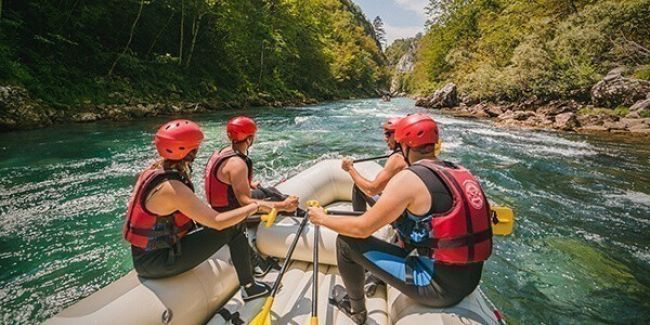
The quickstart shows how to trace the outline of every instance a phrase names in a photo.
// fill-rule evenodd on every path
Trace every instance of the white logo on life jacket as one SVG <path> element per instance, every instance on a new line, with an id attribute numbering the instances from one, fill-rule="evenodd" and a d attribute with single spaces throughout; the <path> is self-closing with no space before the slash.
<path id="1" fill-rule="evenodd" d="M 482 209 L 484 204 L 484 200 L 483 195 L 480 189 L 480 186 L 475 181 L 471 180 L 466 180 L 463 184 L 464 191 L 471 206 L 478 210 Z"/>

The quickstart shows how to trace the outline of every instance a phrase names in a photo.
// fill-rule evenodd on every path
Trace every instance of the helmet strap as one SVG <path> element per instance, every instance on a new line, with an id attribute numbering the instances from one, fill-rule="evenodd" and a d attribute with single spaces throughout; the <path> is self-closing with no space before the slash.
<path id="1" fill-rule="evenodd" d="M 405 149 L 404 146 L 398 145 L 398 147 L 404 157 L 404 159 L 408 166 L 411 166 L 411 162 L 409 160 L 408 156 L 410 152 L 410 149 L 407 145 Z"/>

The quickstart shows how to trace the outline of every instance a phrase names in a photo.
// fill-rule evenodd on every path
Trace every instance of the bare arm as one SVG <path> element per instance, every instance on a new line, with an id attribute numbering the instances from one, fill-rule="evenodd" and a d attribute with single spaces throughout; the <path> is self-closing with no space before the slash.
<path id="1" fill-rule="evenodd" d="M 179 211 L 191 219 L 205 226 L 219 230 L 227 228 L 237 224 L 258 211 L 258 204 L 254 202 L 240 208 L 221 213 L 215 211 L 208 205 L 202 201 L 183 183 L 175 180 L 171 180 L 163 183 L 158 187 L 157 191 L 151 195 L 146 203 L 147 208 L 152 212 L 163 215 Z"/>
<path id="2" fill-rule="evenodd" d="M 374 180 L 370 181 L 362 176 L 353 166 L 350 168 L 349 173 L 356 185 L 365 193 L 370 196 L 373 196 L 381 193 L 387 185 L 390 179 L 403 169 L 406 165 L 401 155 L 396 154 L 389 157 L 383 169 L 379 172 Z"/>
<path id="3" fill-rule="evenodd" d="M 310 208 L 308 212 L 313 223 L 322 225 L 340 234 L 351 237 L 362 238 L 367 238 L 382 227 L 392 222 L 398 218 L 404 210 L 412 204 L 415 194 L 421 189 L 412 186 L 414 180 L 417 176 L 409 172 L 401 172 L 391 179 L 385 189 L 384 193 L 374 206 L 369 209 L 366 213 L 358 217 L 351 216 L 335 217 L 330 217 L 325 215 L 322 209 Z"/>
<path id="4" fill-rule="evenodd" d="M 251 195 L 251 190 L 248 178 L 248 166 L 240 159 L 229 159 L 223 167 L 223 172 L 232 186 L 235 195 L 238 201 L 242 206 L 254 203 L 265 206 L 269 205 L 273 208 L 283 211 L 294 211 L 297 207 L 298 202 L 297 198 L 291 197 L 279 202 L 271 202 L 253 199 Z"/>

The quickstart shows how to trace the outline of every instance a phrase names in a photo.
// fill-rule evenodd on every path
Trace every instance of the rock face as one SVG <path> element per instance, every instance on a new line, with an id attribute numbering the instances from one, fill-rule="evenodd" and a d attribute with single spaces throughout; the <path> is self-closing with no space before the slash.
<path id="1" fill-rule="evenodd" d="M 416 47 L 414 42 L 408 50 L 399 60 L 396 65 L 392 73 L 392 76 L 390 88 L 390 92 L 394 94 L 404 91 L 404 80 L 413 72 L 415 63 L 415 57 Z"/>
<path id="2" fill-rule="evenodd" d="M 453 83 L 448 83 L 442 88 L 437 90 L 434 94 L 429 97 L 419 99 L 416 103 L 417 106 L 439 109 L 442 108 L 448 108 L 457 106 L 459 102 L 458 97 L 456 85 Z"/>
<path id="3" fill-rule="evenodd" d="M 578 122 L 575 113 L 571 112 L 566 112 L 568 113 L 562 113 L 555 116 L 555 119 L 554 124 L 555 128 L 565 131 L 573 130 L 574 128 L 578 126 Z"/>
<path id="4" fill-rule="evenodd" d="M 650 112 L 650 94 L 649 92 L 646 99 L 640 100 L 630 107 L 630 112 L 627 117 L 635 117 L 637 118 Z"/>
<path id="5" fill-rule="evenodd" d="M 61 113 L 40 103 L 30 97 L 26 89 L 19 86 L 0 86 L 0 131 L 22 128 L 29 128 L 49 125 L 53 123 L 53 120 L 60 118 Z"/>
<path id="6" fill-rule="evenodd" d="M 621 69 L 614 69 L 602 80 L 597 83 L 592 87 L 591 92 L 592 101 L 594 104 L 613 108 L 619 105 L 632 105 L 638 101 L 647 97 L 650 92 L 650 82 L 641 80 L 623 77 Z"/>

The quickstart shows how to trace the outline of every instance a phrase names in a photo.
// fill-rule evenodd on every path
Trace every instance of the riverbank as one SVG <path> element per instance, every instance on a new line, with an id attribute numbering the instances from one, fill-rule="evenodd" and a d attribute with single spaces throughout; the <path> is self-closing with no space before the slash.
<path id="1" fill-rule="evenodd" d="M 632 136 L 641 136 L 650 137 L 650 118 L 632 117 L 624 117 L 616 109 L 596 108 L 592 105 L 585 105 L 572 100 L 555 100 L 550 102 L 531 105 L 527 102 L 512 103 L 502 102 L 497 103 L 483 102 L 470 106 L 463 104 L 456 107 L 441 109 L 441 112 L 457 117 L 469 117 L 493 120 L 497 127 L 526 129 L 549 130 L 593 134 L 612 134 Z"/>
<path id="2" fill-rule="evenodd" d="M 118 121 L 139 119 L 148 117 L 182 115 L 250 107 L 304 106 L 318 103 L 318 99 L 302 96 L 298 96 L 294 98 L 277 98 L 264 92 L 238 100 L 224 100 L 216 98 L 194 101 L 153 99 L 153 102 L 134 98 L 130 98 L 118 93 L 111 94 L 118 103 L 108 104 L 97 104 L 89 102 L 80 106 L 62 105 L 55 107 L 37 99 L 32 98 L 25 88 L 17 86 L 0 86 L 0 131 L 6 131 L 39 128 L 69 122 L 91 122 L 101 120 L 111 120 Z"/>
<path id="3" fill-rule="evenodd" d="M 429 96 L 416 99 L 416 106 L 438 109 L 445 113 L 460 117 L 470 117 L 494 120 L 498 127 L 554 130 L 568 132 L 610 134 L 650 137 L 650 82 L 622 76 L 623 70 L 615 69 L 590 89 L 569 93 L 563 98 L 542 98 L 535 96 L 520 101 L 496 100 L 482 100 L 472 99 L 463 94 L 459 95 L 455 84 L 450 83 L 439 89 Z"/>

